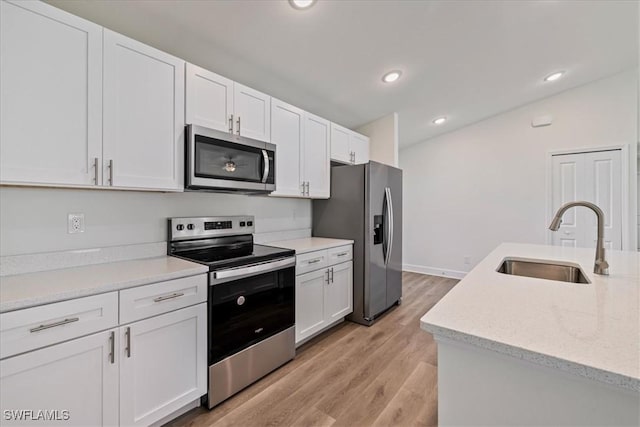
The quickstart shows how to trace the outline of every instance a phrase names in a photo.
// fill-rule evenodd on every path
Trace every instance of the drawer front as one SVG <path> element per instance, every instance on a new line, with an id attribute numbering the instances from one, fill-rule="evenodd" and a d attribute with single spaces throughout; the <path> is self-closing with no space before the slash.
<path id="1" fill-rule="evenodd" d="M 207 300 L 207 274 L 200 275 L 177 279 L 120 291 L 120 325 L 196 304 Z"/>
<path id="2" fill-rule="evenodd" d="M 328 265 L 327 258 L 327 250 L 322 250 L 303 254 L 296 256 L 296 275 L 298 275 L 324 268 Z"/>
<path id="3" fill-rule="evenodd" d="M 328 265 L 333 265 L 339 263 L 345 262 L 350 260 L 353 258 L 353 254 L 352 245 L 339 246 L 341 247 L 332 248 L 328 250 Z"/>
<path id="4" fill-rule="evenodd" d="M 118 326 L 118 297 L 117 292 L 103 294 L 66 301 L 0 314 L 0 359 L 85 335 Z"/>

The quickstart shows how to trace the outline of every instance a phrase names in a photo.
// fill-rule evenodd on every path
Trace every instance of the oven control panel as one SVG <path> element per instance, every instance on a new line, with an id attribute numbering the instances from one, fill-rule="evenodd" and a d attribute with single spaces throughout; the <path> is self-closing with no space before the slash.
<path id="1" fill-rule="evenodd" d="M 228 216 L 224 217 L 192 217 L 170 218 L 168 222 L 169 224 L 169 237 L 171 241 L 199 238 L 214 237 L 247 234 L 253 234 L 255 231 L 255 220 L 253 216 Z"/>

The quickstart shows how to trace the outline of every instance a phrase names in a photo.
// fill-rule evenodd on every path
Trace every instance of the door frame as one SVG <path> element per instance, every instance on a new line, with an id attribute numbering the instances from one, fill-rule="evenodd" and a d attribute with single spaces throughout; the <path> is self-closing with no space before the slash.
<path id="1" fill-rule="evenodd" d="M 619 150 L 621 151 L 622 207 L 622 251 L 637 251 L 635 239 L 636 228 L 631 228 L 631 206 L 636 206 L 636 202 L 631 203 L 636 193 L 632 194 L 630 182 L 629 144 L 618 144 L 616 145 L 587 147 L 547 151 L 546 156 L 545 174 L 546 182 L 545 209 L 545 228 L 550 223 L 555 213 L 552 208 L 552 175 L 553 171 L 552 164 L 553 156 Z M 552 245 L 552 240 L 553 232 L 547 229 L 545 239 L 547 245 Z"/>

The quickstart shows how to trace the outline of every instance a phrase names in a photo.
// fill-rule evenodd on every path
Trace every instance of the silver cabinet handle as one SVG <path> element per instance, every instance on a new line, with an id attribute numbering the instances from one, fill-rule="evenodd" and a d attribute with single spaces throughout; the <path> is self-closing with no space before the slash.
<path id="1" fill-rule="evenodd" d="M 331 279 L 331 283 L 335 282 L 334 281 L 334 271 L 333 266 L 331 269 L 330 267 Z"/>
<path id="2" fill-rule="evenodd" d="M 60 326 L 79 321 L 79 317 L 75 317 L 73 318 L 67 318 L 63 320 L 60 321 L 47 324 L 42 324 L 37 327 L 31 328 L 29 333 L 33 333 L 52 328 Z"/>
<path id="3" fill-rule="evenodd" d="M 262 152 L 264 163 L 263 175 L 261 183 L 266 183 L 270 171 L 269 160 L 268 152 L 266 150 L 262 150 Z"/>
<path id="4" fill-rule="evenodd" d="M 307 181 L 305 181 L 304 185 L 305 189 L 304 194 L 305 196 L 309 196 L 309 182 Z"/>
<path id="5" fill-rule="evenodd" d="M 305 182 L 302 182 L 301 184 L 302 188 L 301 193 L 304 197 L 305 193 Z"/>
<path id="6" fill-rule="evenodd" d="M 307 261 L 308 264 L 313 264 L 317 263 L 321 261 L 321 258 L 316 258 L 318 259 L 315 259 Z"/>
<path id="7" fill-rule="evenodd" d="M 237 135 L 240 135 L 241 133 L 241 118 L 242 117 L 238 116 L 237 121 Z"/>
<path id="8" fill-rule="evenodd" d="M 348 255 L 348 252 L 342 252 L 336 255 L 338 257 L 342 257 Z"/>
<path id="9" fill-rule="evenodd" d="M 131 334 L 130 327 L 125 328 L 125 342 L 126 340 L 125 347 L 125 352 L 128 358 L 132 357 L 131 356 Z"/>
<path id="10" fill-rule="evenodd" d="M 329 284 L 330 284 L 330 276 L 329 269 L 327 269 L 326 272 L 326 283 Z"/>
<path id="11" fill-rule="evenodd" d="M 99 159 L 100 158 L 96 157 L 94 159 L 94 166 L 93 164 L 94 172 L 94 177 L 93 181 L 95 185 L 98 185 L 98 181 L 99 165 Z"/>
<path id="12" fill-rule="evenodd" d="M 176 298 L 184 296 L 184 293 L 173 293 L 173 294 L 162 296 L 156 298 L 155 297 L 153 301 L 157 303 L 158 302 L 160 302 Z"/>
<path id="13" fill-rule="evenodd" d="M 109 337 L 109 359 L 111 364 L 115 364 L 115 332 L 111 331 Z"/>
<path id="14" fill-rule="evenodd" d="M 113 160 L 109 160 L 108 166 L 109 172 L 109 185 L 112 186 L 113 186 L 114 165 L 114 161 Z"/>
<path id="15" fill-rule="evenodd" d="M 233 114 L 231 114 L 229 120 L 229 133 L 233 134 Z"/>

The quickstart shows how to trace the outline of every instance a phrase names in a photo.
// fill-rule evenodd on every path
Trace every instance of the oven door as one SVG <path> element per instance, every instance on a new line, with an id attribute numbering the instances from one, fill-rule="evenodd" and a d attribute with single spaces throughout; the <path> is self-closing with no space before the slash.
<path id="1" fill-rule="evenodd" d="M 275 145 L 219 131 L 192 125 L 187 125 L 186 174 L 186 187 L 190 189 L 210 189 L 230 191 L 265 192 L 275 191 Z"/>
<path id="2" fill-rule="evenodd" d="M 209 365 L 216 363 L 254 344 L 293 326 L 295 322 L 295 256 L 275 261 L 244 267 L 228 269 L 210 273 L 208 331 L 209 329 Z"/>

